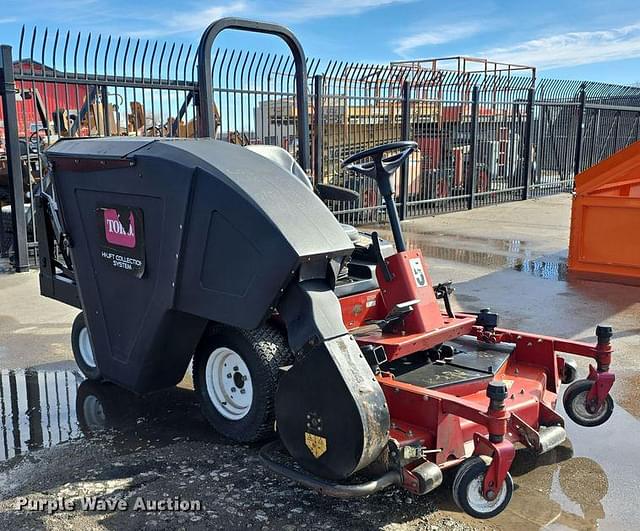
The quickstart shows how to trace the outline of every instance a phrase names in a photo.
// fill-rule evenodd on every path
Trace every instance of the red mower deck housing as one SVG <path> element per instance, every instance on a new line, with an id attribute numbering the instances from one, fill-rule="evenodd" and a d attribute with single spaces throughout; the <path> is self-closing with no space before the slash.
<path id="1" fill-rule="evenodd" d="M 565 440 L 564 421 L 555 411 L 560 384 L 574 379 L 574 369 L 557 353 L 566 353 L 594 359 L 587 381 L 592 383 L 586 396 L 592 412 L 606 410 L 606 401 L 615 376 L 608 370 L 611 360 L 610 331 L 609 327 L 598 327 L 596 345 L 498 328 L 491 322 L 480 326 L 483 316 L 493 316 L 486 310 L 479 315 L 441 313 L 427 268 L 419 249 L 394 254 L 385 260 L 393 278 L 388 282 L 378 268 L 379 289 L 341 298 L 343 319 L 361 346 L 383 347 L 389 362 L 405 359 L 453 340 L 461 340 L 467 348 L 478 349 L 476 359 L 492 364 L 497 357 L 481 355 L 497 347 L 506 355 L 497 359 L 499 366 L 486 365 L 484 376 L 455 382 L 447 384 L 447 374 L 422 375 L 424 385 L 419 385 L 420 375 L 415 378 L 397 377 L 392 371 L 381 369 L 376 376 L 385 394 L 392 421 L 390 435 L 401 455 L 409 456 L 408 463 L 403 469 L 402 485 L 413 493 L 423 493 L 427 484 L 412 471 L 430 461 L 442 469 L 455 466 L 473 455 L 492 458 L 483 483 L 483 494 L 491 501 L 502 488 L 515 455 L 514 445 L 520 443 L 542 454 Z M 409 300 L 415 300 L 410 318 L 404 319 L 401 327 L 386 333 L 366 324 L 383 320 L 397 303 Z M 457 369 L 453 358 L 435 360 L 436 367 Z M 420 372 L 425 365 L 418 363 L 415 372 Z"/>

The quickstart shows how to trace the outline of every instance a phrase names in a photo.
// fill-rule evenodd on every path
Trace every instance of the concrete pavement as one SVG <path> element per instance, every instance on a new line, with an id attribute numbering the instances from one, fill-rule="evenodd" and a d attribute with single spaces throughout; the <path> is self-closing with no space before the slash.
<path id="1" fill-rule="evenodd" d="M 537 529 L 546 526 L 566 529 L 633 528 L 640 515 L 634 501 L 640 497 L 635 465 L 640 444 L 640 356 L 640 288 L 566 279 L 566 253 L 569 229 L 570 195 L 562 195 L 405 222 L 404 227 L 409 244 L 421 247 L 430 265 L 434 282 L 455 281 L 454 308 L 475 311 L 488 306 L 500 314 L 502 326 L 592 341 L 596 324 L 605 322 L 615 327 L 613 368 L 618 376 L 613 392 L 617 407 L 607 425 L 586 430 L 567 421 L 569 443 L 541 458 L 520 451 L 512 470 L 517 489 L 508 510 L 489 522 L 476 522 L 461 514 L 453 504 L 446 484 L 436 494 L 419 498 L 394 489 L 353 503 L 319 497 L 263 470 L 258 463 L 255 447 L 235 446 L 215 435 L 198 414 L 187 378 L 181 387 L 141 399 L 116 389 L 108 394 L 104 412 L 109 431 L 95 431 L 86 411 L 77 411 L 76 399 L 91 390 L 74 371 L 68 336 L 76 310 L 38 296 L 37 273 L 0 275 L 0 364 L 3 390 L 15 389 L 17 396 L 2 395 L 6 405 L 13 399 L 17 412 L 7 406 L 1 416 L 6 460 L 0 468 L 0 528 L 17 528 L 21 526 L 56 528 L 72 524 L 98 529 L 198 527 L 317 528 L 330 527 L 404 529 L 458 528 Z M 103 514 L 79 513 L 44 515 L 13 512 L 16 497 L 23 495 L 49 496 L 64 493 L 111 492 L 128 500 L 133 494 L 200 496 L 208 507 L 203 513 L 164 515 L 127 512 Z M 48 398 L 38 416 L 25 410 L 27 389 L 35 389 Z"/>

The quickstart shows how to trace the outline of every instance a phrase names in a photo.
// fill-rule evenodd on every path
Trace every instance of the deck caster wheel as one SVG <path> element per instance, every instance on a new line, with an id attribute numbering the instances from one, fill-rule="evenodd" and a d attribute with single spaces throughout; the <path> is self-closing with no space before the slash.
<path id="1" fill-rule="evenodd" d="M 567 414 L 576 424 L 587 427 L 592 427 L 601 425 L 609 419 L 614 409 L 614 402 L 609 394 L 603 404 L 599 407 L 587 400 L 587 396 L 594 383 L 590 380 L 579 380 L 572 383 L 565 391 L 563 398 L 563 405 Z"/>
<path id="2" fill-rule="evenodd" d="M 212 426 L 220 433 L 238 442 L 252 442 L 267 438 L 274 434 L 274 399 L 281 367 L 293 363 L 293 356 L 284 335 L 271 325 L 265 325 L 254 330 L 247 330 L 225 326 L 216 327 L 199 345 L 194 356 L 193 367 L 193 382 L 200 401 L 202 413 Z"/>
<path id="3" fill-rule="evenodd" d="M 561 380 L 562 384 L 570 384 L 576 380 L 577 374 L 577 363 L 573 360 L 568 360 L 564 360 L 563 370 L 561 376 Z"/>
<path id="4" fill-rule="evenodd" d="M 72 326 L 71 341 L 74 358 L 80 370 L 87 379 L 97 381 L 102 380 L 102 375 L 97 365 L 95 355 L 87 327 L 85 321 L 83 311 L 76 316 Z"/>
<path id="5" fill-rule="evenodd" d="M 484 478 L 488 465 L 481 457 L 471 457 L 463 462 L 459 467 L 454 480 L 452 489 L 454 501 L 459 508 L 474 518 L 485 519 L 494 517 L 503 511 L 510 501 L 513 493 L 513 481 L 511 475 L 508 473 L 499 492 L 490 500 L 485 497 L 482 492 Z"/>

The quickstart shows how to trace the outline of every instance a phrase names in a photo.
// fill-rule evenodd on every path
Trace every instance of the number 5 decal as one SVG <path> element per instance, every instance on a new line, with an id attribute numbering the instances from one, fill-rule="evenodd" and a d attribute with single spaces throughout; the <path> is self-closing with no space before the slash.
<path id="1" fill-rule="evenodd" d="M 409 261 L 412 271 L 417 287 L 424 287 L 427 285 L 427 281 L 423 266 L 420 258 L 414 258 Z"/>

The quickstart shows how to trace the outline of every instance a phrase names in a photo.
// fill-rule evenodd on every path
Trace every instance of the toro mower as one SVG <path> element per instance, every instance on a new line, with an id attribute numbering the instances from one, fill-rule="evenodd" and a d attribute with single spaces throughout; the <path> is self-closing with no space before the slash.
<path id="1" fill-rule="evenodd" d="M 433 284 L 420 250 L 406 248 L 393 196 L 392 176 L 417 146 L 412 141 L 387 144 L 351 156 L 343 162 L 347 170 L 375 180 L 385 203 L 394 243 L 340 224 L 321 200 L 352 197 L 347 189 L 313 185 L 303 168 L 285 151 L 276 147 L 242 147 L 210 139 L 111 138 L 62 140 L 47 150 L 50 183 L 37 199 L 42 294 L 82 308 L 71 329 L 74 357 L 87 379 L 110 381 L 141 394 L 179 383 L 192 360 L 194 386 L 204 415 L 218 432 L 238 441 L 252 442 L 276 436 L 299 467 L 275 459 L 271 442 L 260 451 L 264 463 L 277 472 L 327 494 L 344 497 L 366 495 L 396 484 L 416 494 L 426 494 L 441 485 L 445 469 L 456 467 L 453 498 L 462 510 L 478 518 L 492 517 L 507 507 L 514 487 L 509 471 L 518 444 L 542 453 L 565 441 L 564 421 L 554 410 L 560 383 L 572 383 L 564 392 L 564 406 L 570 418 L 583 426 L 600 426 L 612 414 L 611 328 L 599 325 L 595 345 L 499 328 L 498 315 L 486 309 L 477 314 L 453 312 L 449 284 Z M 285 28 L 235 20 L 221 25 L 284 36 L 303 66 L 302 49 Z M 595 359 L 586 379 L 576 380 L 576 367 L 559 352 Z M 298 91 L 299 108 L 307 115 L 306 92 Z M 298 87 L 306 87 L 304 68 L 298 68 Z M 305 133 L 301 132 L 299 148 L 304 149 Z"/>

